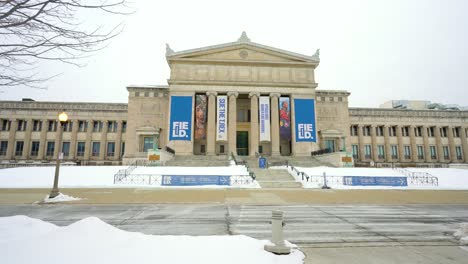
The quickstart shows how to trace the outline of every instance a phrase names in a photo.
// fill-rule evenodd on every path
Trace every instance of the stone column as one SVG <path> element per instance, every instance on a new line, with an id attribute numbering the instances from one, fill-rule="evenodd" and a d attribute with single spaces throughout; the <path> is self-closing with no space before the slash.
<path id="1" fill-rule="evenodd" d="M 462 149 L 462 153 L 464 161 L 464 162 L 468 163 L 468 149 L 467 134 L 467 127 L 463 127 L 459 128 L 461 129 L 460 133 L 461 133 Z"/>
<path id="2" fill-rule="evenodd" d="M 117 130 L 116 134 L 115 147 L 114 160 L 120 160 L 121 157 L 120 156 L 122 140 L 122 129 L 123 121 L 121 120 L 119 120 L 117 124 Z"/>
<path id="3" fill-rule="evenodd" d="M 443 153 L 443 149 L 441 139 L 441 135 L 440 131 L 441 127 L 436 127 L 434 128 L 435 130 L 436 144 L 437 158 L 439 162 L 445 162 L 445 161 Z"/>
<path id="4" fill-rule="evenodd" d="M 386 125 L 384 127 L 384 137 L 385 155 L 385 161 L 388 162 L 392 162 L 391 151 L 390 140 L 389 136 L 389 132 L 390 126 Z"/>
<path id="5" fill-rule="evenodd" d="M 104 122 L 103 120 L 103 130 L 101 131 L 100 146 L 99 159 L 101 160 L 105 160 L 106 158 L 107 147 L 106 142 L 107 144 L 107 139 L 108 125 L 109 121 L 105 120 Z"/>
<path id="6" fill-rule="evenodd" d="M 205 93 L 208 97 L 208 114 L 207 118 L 206 139 L 206 155 L 215 155 L 216 132 L 216 97 L 217 93 L 212 91 Z"/>
<path id="7" fill-rule="evenodd" d="M 12 159 L 14 156 L 14 148 L 15 138 L 17 127 L 17 120 L 15 119 L 11 119 L 10 122 L 7 150 L 6 154 L 5 159 L 6 160 Z"/>
<path id="8" fill-rule="evenodd" d="M 422 129 L 423 140 L 424 148 L 424 160 L 427 162 L 431 162 L 431 157 L 429 148 L 428 137 L 428 130 L 427 132 L 428 127 L 427 126 L 423 126 Z"/>
<path id="9" fill-rule="evenodd" d="M 270 93 L 271 102 L 270 106 L 271 114 L 271 136 L 272 156 L 279 156 L 280 154 L 280 150 L 279 119 L 279 101 L 280 93 Z"/>
<path id="10" fill-rule="evenodd" d="M 457 162 L 455 146 L 453 131 L 453 127 L 447 127 L 449 148 L 450 158 L 451 162 Z"/>
<path id="11" fill-rule="evenodd" d="M 91 149 L 91 144 L 93 125 L 93 120 L 87 120 L 87 124 L 88 124 L 86 132 L 85 151 L 84 150 L 83 160 L 85 161 L 89 161 L 92 150 Z"/>
<path id="12" fill-rule="evenodd" d="M 371 140 L 372 148 L 371 146 L 372 152 L 372 159 L 375 161 L 379 161 L 378 156 L 378 150 L 376 136 L 376 125 L 371 125 Z"/>
<path id="13" fill-rule="evenodd" d="M 259 116 L 258 103 L 260 94 L 257 92 L 251 92 L 249 95 L 251 105 L 250 114 L 251 116 L 250 121 L 251 119 L 250 127 L 250 156 L 255 156 L 255 153 L 258 152 L 259 140 Z"/>
<path id="14" fill-rule="evenodd" d="M 363 126 L 361 125 L 357 125 L 358 127 L 358 139 L 359 157 L 360 161 L 365 161 L 365 155 L 363 135 Z"/>
<path id="15" fill-rule="evenodd" d="M 228 112 L 229 112 L 228 117 L 228 146 L 229 152 L 231 152 L 235 155 L 237 155 L 237 147 L 236 143 L 237 131 L 237 102 L 238 92 L 228 92 L 227 95 L 229 99 Z"/>
<path id="16" fill-rule="evenodd" d="M 398 160 L 399 162 L 403 162 L 405 161 L 404 152 L 403 135 L 402 131 L 403 127 L 401 126 L 397 126 L 396 131 L 398 146 Z"/>
<path id="17" fill-rule="evenodd" d="M 68 159 L 73 160 L 71 159 L 75 159 L 76 151 L 77 140 L 77 136 L 78 130 L 79 120 L 71 120 L 72 124 L 73 123 L 72 127 L 70 144 L 69 153 Z"/>
<path id="18" fill-rule="evenodd" d="M 37 157 L 37 159 L 42 160 L 44 159 L 45 155 L 46 142 L 48 125 L 48 120 L 46 119 L 44 120 L 42 120 L 40 137 L 38 154 Z M 26 151 L 30 152 L 30 148 Z"/>
<path id="19" fill-rule="evenodd" d="M 409 133 L 410 137 L 411 153 L 411 158 L 412 162 L 418 162 L 417 147 L 415 135 L 415 128 L 416 128 L 413 124 L 411 127 L 410 125 L 410 129 Z"/>
<path id="20" fill-rule="evenodd" d="M 26 124 L 26 128 L 24 140 L 23 142 L 24 142 L 23 148 L 22 159 L 29 159 L 29 151 L 27 151 L 29 148 L 31 140 L 32 129 L 33 127 L 33 123 L 32 119 L 28 119 Z M 15 151 L 14 149 L 13 151 Z"/>

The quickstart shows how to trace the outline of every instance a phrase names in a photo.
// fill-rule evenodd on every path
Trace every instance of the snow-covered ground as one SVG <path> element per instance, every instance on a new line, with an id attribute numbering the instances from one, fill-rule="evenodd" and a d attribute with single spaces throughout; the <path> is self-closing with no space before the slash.
<path id="1" fill-rule="evenodd" d="M 298 249 L 293 249 L 291 255 L 277 255 L 267 252 L 263 248 L 268 241 L 255 239 L 245 236 L 157 236 L 120 230 L 94 217 L 89 217 L 64 227 L 59 227 L 50 223 L 24 216 L 0 217 L 0 255 L 2 264 L 26 264 L 33 263 L 42 264 L 107 263 L 118 264 L 137 263 L 141 264 L 150 263 L 159 263 L 182 264 L 192 263 L 215 264 L 223 263 L 244 264 L 268 264 L 272 263 L 283 264 L 296 264 L 303 263 L 304 255 Z"/>
<path id="2" fill-rule="evenodd" d="M 85 188 L 102 188 L 117 187 L 122 188 L 139 186 L 140 185 L 114 184 L 114 176 L 119 170 L 129 168 L 126 166 L 65 166 L 60 168 L 59 188 L 72 188 L 76 187 Z M 19 168 L 0 169 L 0 188 L 50 188 L 53 184 L 55 167 L 23 167 Z M 223 175 L 230 176 L 249 175 L 245 166 L 237 166 L 218 167 L 138 167 L 130 173 L 135 174 L 172 175 Z M 203 188 L 207 187 L 216 188 L 239 187 L 252 188 L 258 188 L 258 184 L 256 181 L 251 185 L 216 186 L 192 186 L 184 188 Z M 142 184 L 141 186 L 150 187 L 162 187 L 159 185 L 146 185 Z M 174 188 L 169 186 L 165 188 Z"/>
<path id="3" fill-rule="evenodd" d="M 37 202 L 48 203 L 57 203 L 62 202 L 75 201 L 82 200 L 81 198 L 73 197 L 62 193 L 58 193 L 60 194 L 53 198 L 49 198 L 49 195 L 47 195 L 43 201 L 39 201 Z"/>
<path id="4" fill-rule="evenodd" d="M 334 184 L 332 178 L 338 176 L 363 176 L 386 177 L 405 177 L 405 175 L 399 171 L 389 168 L 342 168 L 320 167 L 305 168 L 303 167 L 297 167 L 296 169 L 318 179 L 319 183 L 314 183 L 302 181 L 304 188 L 317 188 L 323 186 L 323 181 L 321 181 L 324 172 L 326 173 L 328 185 L 329 185 L 333 188 L 342 189 L 439 189 L 468 190 L 468 170 L 464 169 L 440 168 L 407 168 L 408 171 L 413 172 L 426 172 L 438 178 L 438 186 L 413 184 L 408 178 L 408 187 L 376 186 L 352 186 L 340 184 Z M 275 169 L 285 169 L 285 167 L 278 167 Z M 295 180 L 301 181 L 300 177 Z M 293 172 L 291 175 L 295 176 Z"/>

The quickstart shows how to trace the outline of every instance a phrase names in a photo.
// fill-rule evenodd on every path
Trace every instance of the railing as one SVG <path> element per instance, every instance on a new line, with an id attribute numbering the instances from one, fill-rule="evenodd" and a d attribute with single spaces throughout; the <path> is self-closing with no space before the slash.
<path id="1" fill-rule="evenodd" d="M 425 172 L 413 172 L 403 168 L 397 167 L 392 168 L 397 171 L 406 176 L 409 181 L 409 183 L 416 185 L 427 185 L 438 186 L 438 178 L 429 173 Z"/>
<path id="2" fill-rule="evenodd" d="M 247 164 L 245 160 L 241 160 L 237 159 L 237 158 L 234 154 L 233 152 L 229 153 L 231 154 L 232 161 L 233 159 L 236 165 L 245 165 Z"/>
<path id="3" fill-rule="evenodd" d="M 114 180 L 114 183 L 122 184 L 127 185 L 139 185 L 152 186 L 150 185 L 158 186 L 162 185 L 163 176 L 159 174 L 131 174 L 119 179 L 116 183 Z M 245 185 L 249 185 L 253 183 L 254 179 L 249 175 L 235 175 L 230 177 L 230 185 L 232 186 Z"/>
<path id="4" fill-rule="evenodd" d="M 173 154 L 174 156 L 176 152 L 175 151 L 175 150 L 167 146 L 166 145 L 165 149 L 167 152 Z"/>
<path id="5" fill-rule="evenodd" d="M 332 152 L 331 149 L 327 148 L 319 150 L 316 151 L 312 151 L 311 153 L 311 156 L 315 156 L 320 155 L 327 154 Z"/>
<path id="6" fill-rule="evenodd" d="M 331 186 L 343 185 L 343 176 L 338 176 L 316 175 L 310 175 L 305 172 L 300 171 L 296 168 L 293 166 L 288 166 L 288 172 L 297 180 L 303 182 L 315 184 L 318 186 L 316 187 L 323 186 L 328 186 L 333 185 Z"/>

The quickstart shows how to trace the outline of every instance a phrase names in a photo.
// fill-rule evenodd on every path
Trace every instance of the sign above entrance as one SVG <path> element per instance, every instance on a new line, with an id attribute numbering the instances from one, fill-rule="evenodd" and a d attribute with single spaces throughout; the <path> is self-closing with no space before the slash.
<path id="1" fill-rule="evenodd" d="M 267 96 L 260 96 L 259 99 L 259 121 L 260 137 L 260 141 L 270 141 L 270 98 Z"/>
<path id="2" fill-rule="evenodd" d="M 315 103 L 314 99 L 294 99 L 295 126 L 295 132 L 296 142 L 316 142 L 316 134 L 315 111 Z"/>
<path id="3" fill-rule="evenodd" d="M 192 110 L 192 96 L 171 96 L 170 126 L 169 140 L 176 140 L 191 141 L 191 132 Z"/>
<path id="4" fill-rule="evenodd" d="M 217 99 L 217 111 L 216 140 L 219 141 L 226 141 L 227 139 L 227 112 L 228 114 L 227 96 L 218 96 Z"/>

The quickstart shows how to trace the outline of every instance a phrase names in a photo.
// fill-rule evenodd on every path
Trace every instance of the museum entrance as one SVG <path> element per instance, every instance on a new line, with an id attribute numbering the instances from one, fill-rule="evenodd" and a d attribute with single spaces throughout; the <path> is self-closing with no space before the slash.
<path id="1" fill-rule="evenodd" d="M 242 156 L 247 156 L 249 153 L 249 146 L 248 131 L 237 131 L 236 143 L 237 155 Z"/>

